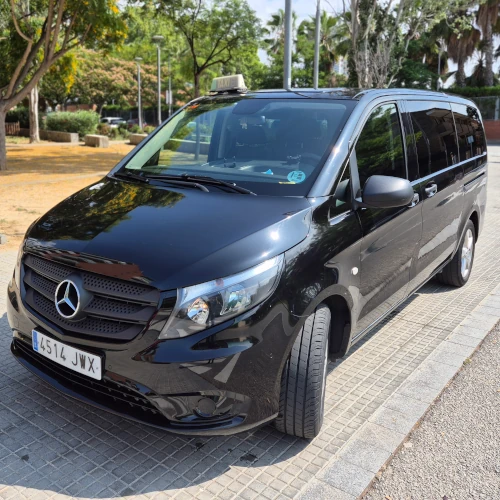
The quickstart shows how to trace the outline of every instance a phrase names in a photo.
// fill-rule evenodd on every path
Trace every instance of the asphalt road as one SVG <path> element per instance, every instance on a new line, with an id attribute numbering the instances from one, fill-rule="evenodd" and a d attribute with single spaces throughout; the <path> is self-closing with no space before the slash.
<path id="1" fill-rule="evenodd" d="M 479 499 L 500 500 L 500 327 L 499 323 L 464 367 L 427 413 L 419 427 L 414 430 L 409 439 L 375 481 L 370 491 L 364 496 L 364 500 L 420 500 L 441 499 L 446 500 Z"/>

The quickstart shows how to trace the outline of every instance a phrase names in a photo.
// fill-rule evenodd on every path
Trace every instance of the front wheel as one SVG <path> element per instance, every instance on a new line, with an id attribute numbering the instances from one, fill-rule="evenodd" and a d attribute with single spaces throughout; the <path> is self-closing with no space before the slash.
<path id="1" fill-rule="evenodd" d="M 474 259 L 476 237 L 474 225 L 470 219 L 466 225 L 459 247 L 452 260 L 447 264 L 443 270 L 438 276 L 439 281 L 445 284 L 460 287 L 466 284 L 469 279 Z"/>
<path id="2" fill-rule="evenodd" d="M 277 429 L 287 434 L 307 439 L 314 438 L 319 432 L 323 421 L 328 355 L 329 336 L 331 317 L 330 309 L 322 303 L 307 319 L 296 339 L 289 357 L 285 365 L 282 376 L 279 415 L 274 424 Z"/>

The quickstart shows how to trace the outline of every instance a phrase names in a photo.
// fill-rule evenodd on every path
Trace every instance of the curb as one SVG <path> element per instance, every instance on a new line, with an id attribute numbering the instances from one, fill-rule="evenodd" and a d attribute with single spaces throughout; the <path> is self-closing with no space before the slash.
<path id="1" fill-rule="evenodd" d="M 500 285 L 498 285 L 450 334 L 421 364 L 361 427 L 307 486 L 299 496 L 300 500 L 327 498 L 333 500 L 355 500 L 360 498 L 368 491 L 380 470 L 387 464 L 403 445 L 410 434 L 461 369 L 464 363 L 479 347 L 489 332 L 493 329 L 500 319 Z"/>

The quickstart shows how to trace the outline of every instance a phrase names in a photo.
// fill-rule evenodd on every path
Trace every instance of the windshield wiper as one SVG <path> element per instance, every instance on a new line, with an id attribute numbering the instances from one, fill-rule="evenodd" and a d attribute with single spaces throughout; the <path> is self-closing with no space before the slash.
<path id="1" fill-rule="evenodd" d="M 149 179 L 139 174 L 135 174 L 129 171 L 120 171 L 113 174 L 114 177 L 127 179 L 130 180 L 132 179 L 143 183 L 149 183 Z"/>
<path id="2" fill-rule="evenodd" d="M 180 186 L 193 188 L 193 187 L 205 192 L 210 192 L 206 187 L 199 183 L 184 179 L 180 176 L 174 175 L 168 175 L 164 174 L 164 175 L 157 174 L 155 175 L 148 175 L 147 177 L 148 181 L 150 179 L 159 181 L 163 181 L 170 184 Z"/>
<path id="3" fill-rule="evenodd" d="M 192 175 L 184 173 L 180 176 L 184 179 L 190 181 L 198 181 L 209 185 L 222 186 L 232 190 L 239 193 L 244 194 L 256 195 L 255 193 L 234 183 L 228 182 L 211 177 L 210 176 Z"/>

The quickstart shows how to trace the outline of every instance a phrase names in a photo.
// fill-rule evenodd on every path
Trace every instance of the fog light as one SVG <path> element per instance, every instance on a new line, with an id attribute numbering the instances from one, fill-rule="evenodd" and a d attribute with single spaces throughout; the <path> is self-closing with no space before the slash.
<path id="1" fill-rule="evenodd" d="M 200 417 L 208 418 L 212 416 L 216 410 L 216 406 L 215 402 L 211 399 L 207 398 L 203 398 L 198 401 L 195 411 Z"/>
<path id="2" fill-rule="evenodd" d="M 188 307 L 187 312 L 187 316 L 193 321 L 198 324 L 203 325 L 207 322 L 209 314 L 209 307 L 207 303 L 202 299 L 198 298 Z"/>

